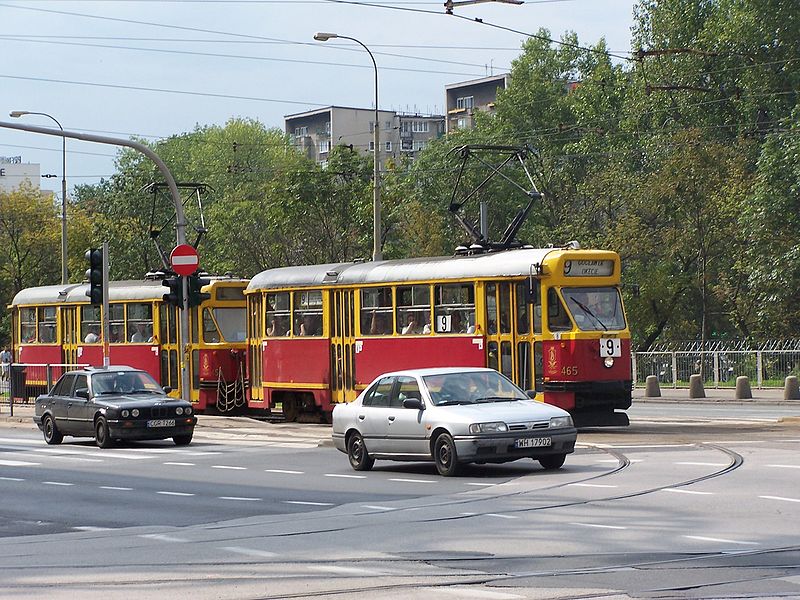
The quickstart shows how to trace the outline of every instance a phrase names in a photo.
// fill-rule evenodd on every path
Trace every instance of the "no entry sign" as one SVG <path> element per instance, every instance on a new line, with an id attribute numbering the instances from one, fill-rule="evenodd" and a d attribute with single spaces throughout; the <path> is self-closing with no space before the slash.
<path id="1" fill-rule="evenodd" d="M 199 258 L 196 249 L 187 244 L 180 244 L 173 249 L 170 256 L 170 261 L 173 269 L 178 275 L 187 276 L 192 274 L 197 270 L 199 263 Z"/>

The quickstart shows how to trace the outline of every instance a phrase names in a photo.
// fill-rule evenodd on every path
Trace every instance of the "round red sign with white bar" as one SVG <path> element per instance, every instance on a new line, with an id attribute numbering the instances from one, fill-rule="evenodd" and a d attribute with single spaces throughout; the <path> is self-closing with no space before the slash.
<path id="1" fill-rule="evenodd" d="M 170 256 L 171 265 L 176 274 L 184 276 L 190 275 L 196 271 L 199 265 L 199 257 L 195 248 L 187 244 L 180 244 L 173 249 Z"/>

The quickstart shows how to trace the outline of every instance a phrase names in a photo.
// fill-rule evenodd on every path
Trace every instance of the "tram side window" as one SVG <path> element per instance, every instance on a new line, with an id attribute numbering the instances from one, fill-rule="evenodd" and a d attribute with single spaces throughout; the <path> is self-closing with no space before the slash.
<path id="1" fill-rule="evenodd" d="M 370 288 L 361 290 L 361 318 L 360 322 L 362 335 L 390 335 L 393 333 L 392 316 L 392 290 L 388 287 Z"/>
<path id="2" fill-rule="evenodd" d="M 548 328 L 552 331 L 567 331 L 572 329 L 571 323 L 565 308 L 554 288 L 549 288 L 547 296 L 548 311 Z"/>
<path id="3" fill-rule="evenodd" d="M 452 284 L 435 286 L 435 332 L 440 333 L 475 333 L 475 305 L 474 284 L 469 284 Z"/>
<path id="4" fill-rule="evenodd" d="M 124 304 L 111 304 L 109 307 L 109 343 L 124 343 L 126 340 L 125 335 Z"/>
<path id="5" fill-rule="evenodd" d="M 298 336 L 311 336 L 318 337 L 322 335 L 322 292 L 319 290 L 310 290 L 306 291 L 298 291 L 294 292 L 294 334 Z"/>
<path id="6" fill-rule="evenodd" d="M 152 305 L 148 303 L 127 304 L 127 339 L 132 343 L 145 343 L 153 341 L 153 326 Z"/>
<path id="7" fill-rule="evenodd" d="M 516 329 L 518 334 L 527 334 L 530 330 L 530 305 L 528 302 L 528 298 L 527 287 L 530 283 L 526 281 L 526 282 L 517 283 L 515 288 L 516 292 L 516 300 L 517 314 Z"/>
<path id="8" fill-rule="evenodd" d="M 86 305 L 81 308 L 81 338 L 84 343 L 96 343 L 100 341 L 101 310 L 101 306 L 94 306 Z"/>
<path id="9" fill-rule="evenodd" d="M 266 308 L 267 326 L 266 333 L 267 337 L 281 337 L 289 335 L 290 331 L 291 314 L 290 311 L 290 296 L 288 292 L 283 292 L 279 293 L 266 294 Z"/>
<path id="10" fill-rule="evenodd" d="M 38 341 L 41 343 L 54 343 L 56 340 L 56 307 L 52 306 L 38 308 Z"/>
<path id="11" fill-rule="evenodd" d="M 21 331 L 21 337 L 22 343 L 32 343 L 36 341 L 36 315 L 37 313 L 35 308 L 23 308 L 21 311 L 20 323 Z"/>
<path id="12" fill-rule="evenodd" d="M 396 291 L 397 301 L 397 307 L 396 311 L 398 328 L 401 334 L 427 334 L 431 333 L 430 320 L 430 287 L 425 285 L 398 287 Z"/>

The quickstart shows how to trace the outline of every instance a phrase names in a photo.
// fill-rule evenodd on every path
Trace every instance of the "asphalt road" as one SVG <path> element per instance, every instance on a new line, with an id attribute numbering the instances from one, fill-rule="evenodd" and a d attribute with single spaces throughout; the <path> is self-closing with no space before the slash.
<path id="1" fill-rule="evenodd" d="M 800 597 L 800 425 L 797 418 L 778 423 L 781 416 L 798 414 L 794 407 L 748 406 L 748 411 L 712 406 L 643 404 L 632 411 L 632 427 L 582 431 L 578 448 L 559 472 L 545 472 L 533 461 L 468 468 L 461 478 L 439 478 L 432 465 L 380 462 L 367 474 L 351 471 L 345 456 L 326 444 L 327 427 L 249 424 L 244 420 L 199 428 L 192 446 L 180 449 L 168 442 L 145 442 L 100 451 L 88 442 L 70 441 L 58 447 L 46 447 L 36 431 L 25 424 L 0 427 L 0 598 L 100 598 L 285 598 L 289 597 L 416 598 L 434 595 L 446 598 L 656 598 Z"/>

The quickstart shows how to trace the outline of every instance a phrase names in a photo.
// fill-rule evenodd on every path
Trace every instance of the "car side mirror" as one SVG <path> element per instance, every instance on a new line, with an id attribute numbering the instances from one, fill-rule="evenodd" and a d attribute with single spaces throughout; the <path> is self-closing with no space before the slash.
<path id="1" fill-rule="evenodd" d="M 423 409 L 423 405 L 421 400 L 417 398 L 406 398 L 403 402 L 403 408 L 408 409 L 412 409 L 421 410 Z"/>
<path id="2" fill-rule="evenodd" d="M 88 400 L 89 398 L 89 391 L 85 389 L 80 389 L 82 390 L 76 390 L 75 395 L 78 397 L 83 398 Z"/>
<path id="3" fill-rule="evenodd" d="M 173 388 L 171 386 L 167 385 L 168 386 L 163 386 L 163 388 L 162 388 L 165 393 L 168 394 L 171 392 Z"/>
<path id="4" fill-rule="evenodd" d="M 527 396 L 531 399 L 536 399 L 537 391 L 535 390 L 527 390 L 526 392 Z"/>

